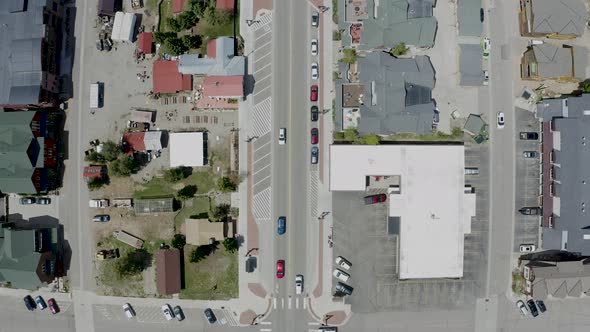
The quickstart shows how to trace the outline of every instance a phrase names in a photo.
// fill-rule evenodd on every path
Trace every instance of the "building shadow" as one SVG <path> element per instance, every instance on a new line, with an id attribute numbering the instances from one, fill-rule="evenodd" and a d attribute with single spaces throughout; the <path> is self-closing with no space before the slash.
<path id="1" fill-rule="evenodd" d="M 62 43 L 60 65 L 60 101 L 65 101 L 74 97 L 73 70 L 73 66 L 76 53 L 76 48 L 75 25 L 77 13 L 77 8 L 73 7 L 66 7 L 64 11 L 62 30 Z"/>

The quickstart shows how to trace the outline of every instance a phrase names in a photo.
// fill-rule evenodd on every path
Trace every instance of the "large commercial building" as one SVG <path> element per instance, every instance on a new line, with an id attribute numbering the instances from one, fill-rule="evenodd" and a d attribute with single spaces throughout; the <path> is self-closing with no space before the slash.
<path id="1" fill-rule="evenodd" d="M 0 74 L 0 107 L 19 109 L 35 107 L 52 107 L 57 105 L 60 85 L 60 79 L 59 56 L 61 48 L 62 34 L 61 30 L 63 13 L 63 0 L 2 0 L 0 4 Z"/>
<path id="2" fill-rule="evenodd" d="M 335 191 L 362 191 L 371 190 L 374 183 L 382 186 L 385 177 L 390 184 L 387 188 L 389 199 L 389 231 L 399 236 L 399 272 L 399 279 L 436 278 L 459 278 L 463 276 L 464 236 L 471 232 L 471 218 L 475 216 L 475 195 L 470 189 L 466 190 L 464 176 L 464 147 L 460 145 L 388 145 L 372 146 L 350 145 L 331 145 L 330 150 L 330 190 Z"/>

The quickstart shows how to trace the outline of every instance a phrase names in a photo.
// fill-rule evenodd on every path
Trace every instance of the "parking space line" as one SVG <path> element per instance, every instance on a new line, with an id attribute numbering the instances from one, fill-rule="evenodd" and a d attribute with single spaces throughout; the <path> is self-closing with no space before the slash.
<path id="1" fill-rule="evenodd" d="M 254 176 L 260 172 L 270 167 L 272 165 L 268 164 L 266 166 L 260 169 L 253 173 L 252 172 L 252 176 Z"/>
<path id="2" fill-rule="evenodd" d="M 254 97 L 255 97 L 264 92 L 270 88 L 270 84 L 269 86 L 263 88 L 257 91 L 253 96 Z"/>

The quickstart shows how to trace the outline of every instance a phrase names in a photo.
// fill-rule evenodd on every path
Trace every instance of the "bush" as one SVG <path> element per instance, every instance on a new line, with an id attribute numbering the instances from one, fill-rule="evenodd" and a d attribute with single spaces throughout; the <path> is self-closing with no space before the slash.
<path id="1" fill-rule="evenodd" d="M 174 55 L 179 55 L 185 53 L 188 49 L 184 44 L 182 40 L 183 39 L 175 38 L 168 38 L 164 43 L 164 51 L 169 54 Z"/>
<path id="2" fill-rule="evenodd" d="M 335 30 L 334 32 L 333 30 L 333 35 L 332 37 L 333 41 L 340 41 L 342 38 L 342 34 L 341 30 Z"/>
<path id="3" fill-rule="evenodd" d="M 236 191 L 237 185 L 228 177 L 221 177 L 218 181 L 217 186 L 218 184 L 218 189 L 222 192 L 232 192 Z"/>
<path id="4" fill-rule="evenodd" d="M 185 11 L 179 15 L 176 20 L 179 26 L 180 30 L 187 30 L 191 28 L 197 24 L 198 18 L 196 14 L 192 11 Z"/>
<path id="5" fill-rule="evenodd" d="M 156 43 L 160 43 L 163 44 L 167 39 L 176 38 L 177 38 L 177 34 L 174 32 L 154 32 L 153 35 L 154 40 Z"/>
<path id="6" fill-rule="evenodd" d="M 104 163 L 105 161 L 105 160 L 104 156 L 96 151 L 93 151 L 84 157 L 86 162 L 95 163 Z"/>
<path id="7" fill-rule="evenodd" d="M 167 19 L 167 22 L 171 30 L 175 32 L 179 32 L 183 30 L 181 26 L 181 23 L 176 19 L 172 17 L 171 17 Z"/>
<path id="8" fill-rule="evenodd" d="M 357 57 L 356 50 L 354 49 L 344 49 L 343 52 L 343 58 L 340 60 L 345 63 L 352 64 L 356 62 L 357 61 Z"/>
<path id="9" fill-rule="evenodd" d="M 189 35 L 185 35 L 183 36 L 182 37 L 182 41 L 184 45 L 187 49 L 195 49 L 200 47 L 202 43 L 202 38 L 198 35 L 193 36 Z"/>
<path id="10" fill-rule="evenodd" d="M 192 11 L 199 16 L 203 16 L 205 12 L 205 11 L 208 7 L 209 1 L 207 0 L 191 0 L 189 4 L 191 11 Z"/>
<path id="11" fill-rule="evenodd" d="M 197 191 L 197 186 L 195 185 L 188 185 L 178 191 L 177 193 L 177 197 L 180 199 L 185 200 L 194 197 Z"/>
<path id="12" fill-rule="evenodd" d="M 354 128 L 350 127 L 343 131 L 343 136 L 345 140 L 352 142 L 357 141 L 359 137 L 358 131 Z"/>
<path id="13" fill-rule="evenodd" d="M 87 185 L 88 187 L 91 191 L 94 190 L 102 188 L 106 183 L 106 181 L 102 178 L 92 178 L 88 181 Z"/>
<path id="14" fill-rule="evenodd" d="M 177 168 L 172 168 L 168 170 L 164 173 L 164 179 L 169 182 L 177 182 L 187 177 L 187 175 L 183 167 L 175 167 Z"/>
<path id="15" fill-rule="evenodd" d="M 140 168 L 139 163 L 134 159 L 128 156 L 125 156 L 110 163 L 110 171 L 113 176 L 125 177 L 138 172 Z"/>
<path id="16" fill-rule="evenodd" d="M 130 252 L 125 256 L 117 261 L 116 266 L 116 270 L 119 276 L 122 277 L 134 275 L 144 270 L 151 262 L 151 255 L 144 249 L 139 249 L 134 251 Z"/>
<path id="17" fill-rule="evenodd" d="M 117 159 L 122 153 L 121 146 L 120 146 L 115 143 L 111 141 L 107 141 L 107 142 L 102 143 L 102 150 L 100 154 L 103 156 L 106 161 L 113 161 Z"/>
<path id="18" fill-rule="evenodd" d="M 171 242 L 172 247 L 173 247 L 180 250 L 186 245 L 186 239 L 185 235 L 181 234 L 175 234 Z"/>
<path id="19" fill-rule="evenodd" d="M 232 237 L 233 238 L 226 238 L 222 243 L 226 251 L 233 253 L 237 251 L 239 247 L 239 245 L 237 239 Z"/>
<path id="20" fill-rule="evenodd" d="M 398 56 L 405 55 L 409 49 L 406 45 L 406 44 L 402 42 L 398 44 L 394 46 L 395 47 L 391 49 L 390 54 L 394 56 Z"/>
<path id="21" fill-rule="evenodd" d="M 362 143 L 366 145 L 379 145 L 380 143 L 380 137 L 377 135 L 372 134 L 370 135 L 364 136 L 362 139 Z"/>
<path id="22" fill-rule="evenodd" d="M 221 205 L 214 206 L 209 212 L 209 220 L 213 222 L 223 222 L 227 220 L 228 212 L 229 214 L 230 206 L 227 204 L 219 204 Z"/>
<path id="23" fill-rule="evenodd" d="M 190 258 L 190 262 L 195 263 L 196 263 L 202 260 L 208 256 L 212 253 L 217 249 L 217 243 L 213 243 L 213 244 L 199 246 L 191 252 Z"/>

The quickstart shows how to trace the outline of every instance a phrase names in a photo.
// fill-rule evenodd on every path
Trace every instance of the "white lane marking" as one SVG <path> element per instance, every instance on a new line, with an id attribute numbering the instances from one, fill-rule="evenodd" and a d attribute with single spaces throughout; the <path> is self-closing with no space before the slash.
<path id="1" fill-rule="evenodd" d="M 277 298 L 273 298 L 273 308 L 276 309 L 277 309 Z"/>
<path id="2" fill-rule="evenodd" d="M 315 326 L 317 326 L 321 324 L 318 322 L 308 322 L 308 325 Z"/>
<path id="3" fill-rule="evenodd" d="M 302 303 L 303 301 L 303 309 L 307 309 L 307 300 L 305 299 L 303 299 Z"/>
<path id="4" fill-rule="evenodd" d="M 288 298 L 288 309 L 291 309 L 292 307 L 292 298 Z"/>
<path id="5" fill-rule="evenodd" d="M 298 310 L 299 306 L 299 298 L 294 299 L 296 300 L 295 302 L 295 306 Z"/>
<path id="6" fill-rule="evenodd" d="M 269 321 L 264 321 L 259 324 L 264 325 L 270 325 L 273 323 Z"/>
<path id="7" fill-rule="evenodd" d="M 262 332 L 267 332 L 272 331 L 272 329 L 264 328 L 259 330 Z"/>
<path id="8" fill-rule="evenodd" d="M 285 300 L 283 297 L 281 300 L 281 308 L 284 308 L 285 306 Z"/>

